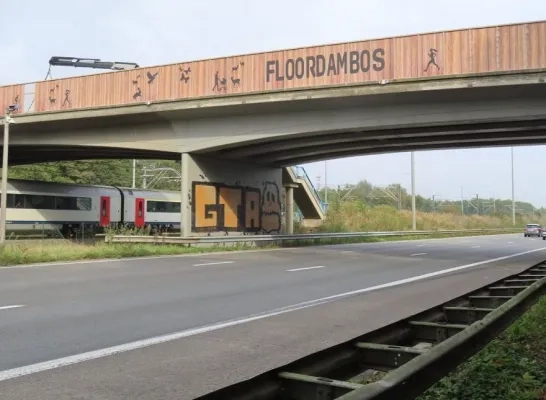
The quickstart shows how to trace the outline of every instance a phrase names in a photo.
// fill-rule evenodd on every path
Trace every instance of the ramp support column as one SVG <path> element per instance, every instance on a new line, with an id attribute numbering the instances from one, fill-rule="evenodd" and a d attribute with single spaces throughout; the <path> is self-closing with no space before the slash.
<path id="1" fill-rule="evenodd" d="M 293 193 L 294 189 L 299 186 L 296 184 L 286 184 L 284 186 L 286 190 L 286 200 L 285 198 L 286 206 L 286 234 L 294 234 L 294 197 Z"/>
<path id="2" fill-rule="evenodd" d="M 192 217 L 191 213 L 190 198 L 191 193 L 190 182 L 189 170 L 190 156 L 188 153 L 181 153 L 181 200 L 180 233 L 181 237 L 189 237 L 191 234 L 191 223 Z"/>

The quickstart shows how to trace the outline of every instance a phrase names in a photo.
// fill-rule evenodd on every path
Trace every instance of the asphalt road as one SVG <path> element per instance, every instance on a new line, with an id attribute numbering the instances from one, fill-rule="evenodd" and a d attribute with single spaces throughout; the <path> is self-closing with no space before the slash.
<path id="1" fill-rule="evenodd" d="M 469 285 L 481 286 L 501 274 L 509 275 L 546 258 L 546 242 L 519 234 L 445 239 L 342 245 L 206 255 L 24 267 L 0 268 L 0 398 L 50 399 L 73 398 L 189 398 L 256 373 L 256 368 L 270 367 L 271 362 L 283 362 L 300 352 L 316 350 L 327 343 L 380 326 L 403 317 L 402 313 L 429 307 Z M 181 366 L 192 365 L 185 376 L 200 373 L 183 386 L 183 395 L 175 389 L 181 378 Z M 319 324 L 314 332 L 321 338 L 313 339 L 306 330 L 293 330 L 307 318 L 306 325 Z M 345 311 L 368 306 L 366 323 Z M 462 266 L 449 275 L 424 276 Z M 228 338 L 240 344 L 226 347 L 216 348 Z M 259 351 L 252 343 L 269 336 Z M 214 372 L 217 380 L 203 379 L 203 373 Z M 223 364 L 232 366 L 219 375 L 217 368 Z M 246 367 L 232 368 L 246 359 Z M 265 351 L 258 361 L 252 356 Z M 130 369 L 131 384 L 126 383 Z"/>

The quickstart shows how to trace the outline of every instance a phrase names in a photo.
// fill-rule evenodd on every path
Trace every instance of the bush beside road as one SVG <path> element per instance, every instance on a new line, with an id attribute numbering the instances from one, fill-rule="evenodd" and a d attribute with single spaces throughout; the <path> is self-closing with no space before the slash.
<path id="1" fill-rule="evenodd" d="M 474 356 L 460 366 L 452 373 L 437 383 L 421 396 L 417 400 L 532 400 L 546 400 L 546 297 L 544 297 L 505 331 Z"/>

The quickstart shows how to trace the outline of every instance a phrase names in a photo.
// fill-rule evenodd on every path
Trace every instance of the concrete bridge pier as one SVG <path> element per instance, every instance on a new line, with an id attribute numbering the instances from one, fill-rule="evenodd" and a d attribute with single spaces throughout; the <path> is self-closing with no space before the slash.
<path id="1" fill-rule="evenodd" d="M 181 237 L 209 235 L 281 234 L 281 212 L 283 208 L 282 171 L 281 167 L 268 167 L 230 160 L 226 160 L 215 157 L 185 153 L 181 155 Z M 292 211 L 288 214 L 293 215 L 293 199 L 291 205 Z M 293 219 L 290 227 L 293 232 Z"/>
<path id="2" fill-rule="evenodd" d="M 285 203 L 286 217 L 286 234 L 294 234 L 294 189 L 297 189 L 299 186 L 296 184 L 287 183 L 289 184 L 283 184 L 286 191 Z"/>
<path id="3" fill-rule="evenodd" d="M 191 210 L 190 197 L 189 197 L 191 185 L 190 184 L 190 178 L 189 169 L 191 160 L 191 156 L 187 153 L 181 153 L 181 206 L 180 210 L 181 214 L 180 216 L 181 220 L 180 231 L 181 237 L 187 237 L 191 236 Z"/>

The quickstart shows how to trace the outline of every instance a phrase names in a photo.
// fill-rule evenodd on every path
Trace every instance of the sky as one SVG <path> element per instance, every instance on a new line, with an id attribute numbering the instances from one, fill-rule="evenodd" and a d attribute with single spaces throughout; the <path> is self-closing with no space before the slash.
<path id="1" fill-rule="evenodd" d="M 63 0 L 28 0 L 22 5 L 11 1 L 4 6 L 0 15 L 0 34 L 2 38 L 2 51 L 0 55 L 0 85 L 37 81 L 46 78 L 50 56 L 88 57 L 111 61 L 137 62 L 141 67 L 231 55 L 409 34 L 512 23 L 546 20 L 545 0 L 459 0 L 337 0 L 278 0 L 267 2 L 260 0 L 200 0 L 191 2 L 186 0 L 101 0 L 85 1 Z M 480 197 L 511 198 L 511 155 L 510 148 L 488 148 L 484 149 L 415 152 L 416 192 L 421 195 L 447 199 L 460 199 L 462 186 L 463 198 Z M 354 183 L 364 179 L 378 185 L 398 183 L 410 188 L 410 153 L 347 158 L 304 165 L 312 181 L 323 184 L 326 169 L 328 187 Z M 543 183 L 545 146 L 514 148 L 515 196 L 517 200 L 530 201 L 537 207 L 546 206 L 546 187 Z M 91 70 L 56 67 L 51 70 L 53 79 L 98 72 Z"/>

